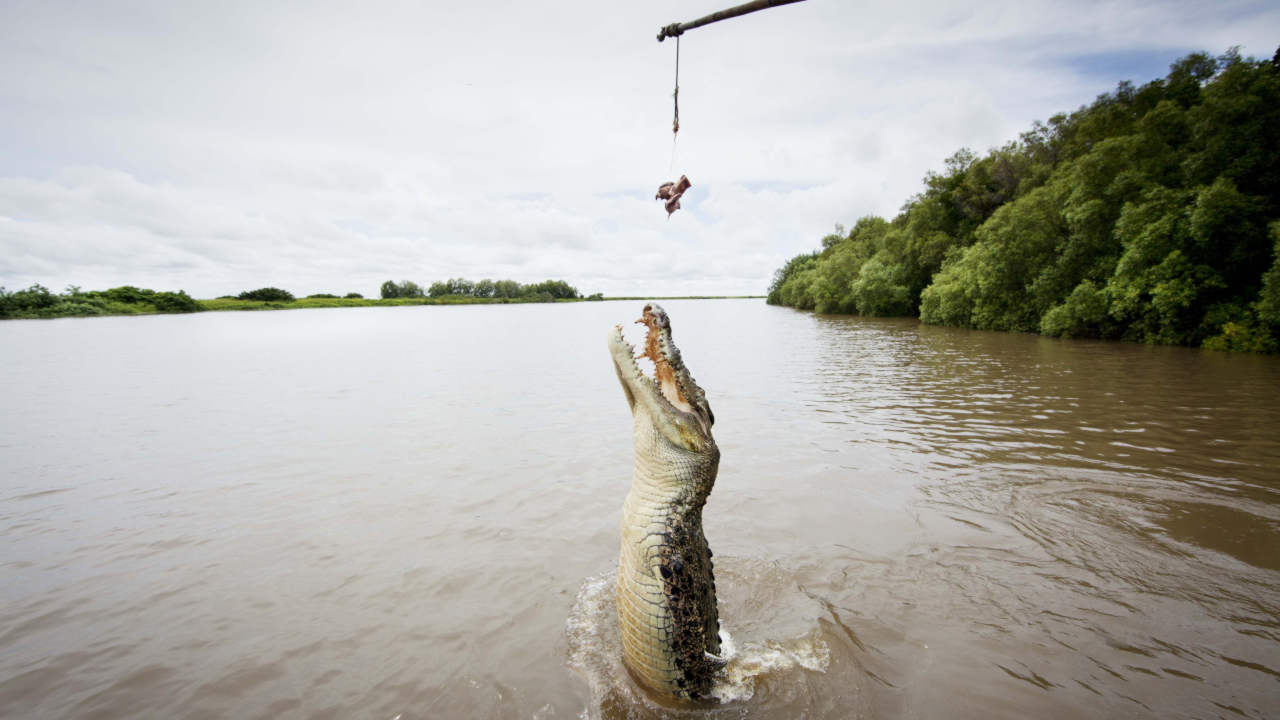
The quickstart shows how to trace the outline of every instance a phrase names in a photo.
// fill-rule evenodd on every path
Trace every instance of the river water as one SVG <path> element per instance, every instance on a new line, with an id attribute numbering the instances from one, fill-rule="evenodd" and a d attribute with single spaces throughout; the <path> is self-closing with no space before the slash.
<path id="1" fill-rule="evenodd" d="M 604 346 L 608 328 L 637 318 L 643 303 L 373 308 L 0 322 L 0 716 L 19 718 L 624 718 L 667 717 L 783 718 L 1278 717 L 1280 706 L 1280 359 L 926 327 L 911 321 L 817 316 L 746 300 L 664 301 L 685 359 L 714 407 L 722 468 L 704 518 L 715 556 L 722 620 L 735 648 L 719 705 L 673 708 L 643 694 L 619 667 L 612 595 L 619 513 L 631 476 L 631 419 Z"/>

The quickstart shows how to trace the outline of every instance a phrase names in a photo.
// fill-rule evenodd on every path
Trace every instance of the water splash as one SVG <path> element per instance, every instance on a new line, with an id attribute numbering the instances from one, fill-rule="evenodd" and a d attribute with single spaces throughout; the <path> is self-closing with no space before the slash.
<path id="1" fill-rule="evenodd" d="M 682 716 L 715 717 L 739 713 L 756 695 L 762 681 L 775 678 L 782 683 L 798 684 L 803 672 L 825 673 L 830 663 L 830 651 L 817 626 L 803 636 L 787 640 L 749 641 L 739 647 L 722 620 L 722 657 L 727 663 L 711 693 L 717 703 L 675 704 L 653 696 L 636 685 L 625 670 L 617 621 L 615 599 L 616 571 L 587 579 L 580 588 L 566 624 L 570 666 L 588 682 L 592 698 L 591 705 L 582 712 L 582 718 L 633 718 Z"/>
<path id="2" fill-rule="evenodd" d="M 722 628 L 722 657 L 727 661 L 722 676 L 712 689 L 711 696 L 722 702 L 748 701 L 755 695 L 757 679 L 767 675 L 778 674 L 800 669 L 816 672 L 825 672 L 830 663 L 830 651 L 827 645 L 816 633 L 786 642 L 770 641 L 745 644 L 741 650 L 737 649 L 730 634 Z"/>

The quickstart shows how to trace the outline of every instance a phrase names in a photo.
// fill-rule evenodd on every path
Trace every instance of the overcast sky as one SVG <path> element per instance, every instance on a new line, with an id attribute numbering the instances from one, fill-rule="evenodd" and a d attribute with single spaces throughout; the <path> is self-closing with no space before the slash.
<path id="1" fill-rule="evenodd" d="M 1139 84 L 1164 75 L 1170 62 L 1194 50 L 1220 54 L 1236 44 L 1246 56 L 1271 57 L 1280 38 L 1280 2 L 985 0 L 980 2 L 811 0 L 692 30 L 681 41 L 679 138 L 673 152 L 671 127 L 676 42 L 654 39 L 660 26 L 722 9 L 740 0 L 507 2 L 80 2 L 0 0 L 0 286 L 102 289 L 127 284 L 210 297 L 270 285 L 304 294 L 357 291 L 373 297 L 385 279 L 510 278 L 526 283 L 554 277 L 605 295 L 762 294 L 775 268 L 798 252 L 812 250 L 832 227 L 871 213 L 889 217 L 961 146 L 981 153 L 1015 139 L 1036 120 L 1076 108 L 1128 78 Z M 670 220 L 653 196 L 657 185 L 686 173 L 694 185 Z"/>

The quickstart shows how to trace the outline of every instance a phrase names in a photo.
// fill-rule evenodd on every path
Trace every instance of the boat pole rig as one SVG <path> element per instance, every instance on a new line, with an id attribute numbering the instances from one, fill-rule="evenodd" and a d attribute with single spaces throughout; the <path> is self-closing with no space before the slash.
<path id="1" fill-rule="evenodd" d="M 777 6 L 795 3 L 804 0 L 755 0 L 743 4 L 713 13 L 695 20 L 683 23 L 673 23 L 661 28 L 656 40 L 661 42 L 668 37 L 678 37 L 688 30 L 694 29 L 708 24 Z"/>

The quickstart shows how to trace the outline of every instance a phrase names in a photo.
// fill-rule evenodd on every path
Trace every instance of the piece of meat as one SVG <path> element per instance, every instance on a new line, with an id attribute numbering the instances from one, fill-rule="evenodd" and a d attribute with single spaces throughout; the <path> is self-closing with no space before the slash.
<path id="1" fill-rule="evenodd" d="M 686 175 L 682 175 L 678 182 L 666 182 L 659 186 L 655 199 L 665 200 L 664 206 L 668 213 L 668 217 L 681 207 L 679 200 L 686 190 L 692 186 Z"/>

